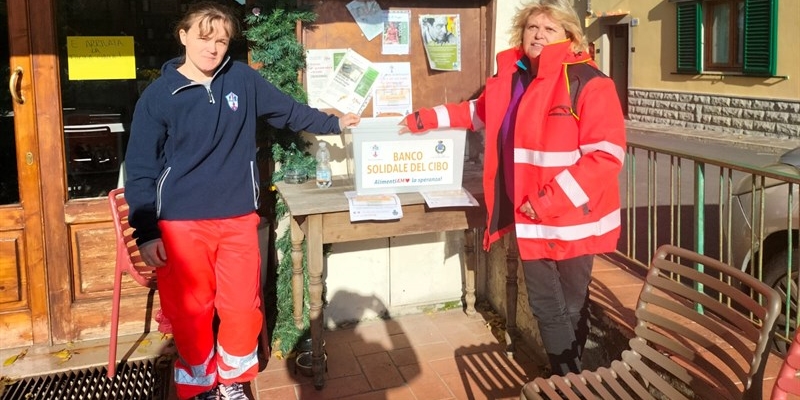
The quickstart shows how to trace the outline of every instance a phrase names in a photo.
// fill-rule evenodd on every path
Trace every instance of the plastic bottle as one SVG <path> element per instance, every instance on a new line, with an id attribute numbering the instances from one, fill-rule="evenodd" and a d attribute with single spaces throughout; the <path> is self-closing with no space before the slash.
<path id="1" fill-rule="evenodd" d="M 318 188 L 327 188 L 331 186 L 332 182 L 332 172 L 330 164 L 330 154 L 326 142 L 320 142 L 316 155 L 317 166 L 316 167 L 316 183 Z"/>

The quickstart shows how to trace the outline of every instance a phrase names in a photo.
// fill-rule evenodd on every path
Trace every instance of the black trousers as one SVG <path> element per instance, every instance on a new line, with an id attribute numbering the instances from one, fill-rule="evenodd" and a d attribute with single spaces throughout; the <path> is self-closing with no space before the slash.
<path id="1" fill-rule="evenodd" d="M 532 313 L 537 320 L 542 340 L 554 374 L 563 375 L 569 372 L 578 372 L 582 369 L 580 360 L 589 331 L 588 298 L 588 287 L 591 277 L 593 254 L 570 259 L 557 261 L 547 259 L 522 261 L 529 303 Z"/>

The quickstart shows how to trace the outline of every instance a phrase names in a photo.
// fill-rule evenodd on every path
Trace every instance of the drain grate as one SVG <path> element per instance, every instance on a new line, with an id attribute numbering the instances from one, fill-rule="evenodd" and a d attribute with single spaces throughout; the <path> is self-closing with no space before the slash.
<path id="1" fill-rule="evenodd" d="M 105 367 L 96 367 L 48 375 L 25 378 L 5 387 L 0 400 L 150 400 L 154 399 L 161 400 L 166 397 L 166 390 L 169 377 L 167 368 L 158 367 L 154 360 L 139 361 L 129 362 L 119 367 L 115 378 L 106 378 L 107 371 Z"/>

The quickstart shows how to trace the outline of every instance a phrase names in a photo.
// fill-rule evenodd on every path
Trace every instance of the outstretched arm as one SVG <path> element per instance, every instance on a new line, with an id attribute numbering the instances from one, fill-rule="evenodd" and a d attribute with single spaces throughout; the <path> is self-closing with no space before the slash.
<path id="1" fill-rule="evenodd" d="M 422 133 L 430 129 L 454 127 L 470 129 L 471 130 L 481 130 L 484 126 L 481 108 L 482 103 L 481 99 L 482 95 L 479 99 L 466 101 L 459 103 L 450 103 L 437 106 L 433 108 L 422 108 L 406 116 L 400 123 L 400 133 Z"/>

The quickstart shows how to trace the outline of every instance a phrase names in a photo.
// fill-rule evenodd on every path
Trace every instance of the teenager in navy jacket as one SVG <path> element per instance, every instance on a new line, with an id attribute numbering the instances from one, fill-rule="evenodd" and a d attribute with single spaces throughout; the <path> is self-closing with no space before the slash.
<path id="1" fill-rule="evenodd" d="M 147 87 L 136 105 L 126 157 L 126 199 L 130 206 L 130 222 L 144 261 L 156 269 L 162 311 L 171 323 L 179 356 L 173 368 L 178 397 L 245 399 L 241 383 L 254 379 L 258 369 L 257 338 L 262 326 L 260 290 L 260 258 L 257 234 L 259 191 L 259 178 L 256 163 L 256 119 L 262 116 L 273 127 L 316 133 L 339 133 L 344 127 L 356 125 L 361 119 L 353 113 L 337 118 L 297 102 L 277 89 L 246 64 L 233 61 L 226 55 L 230 41 L 238 32 L 238 22 L 228 8 L 217 3 L 203 2 L 192 5 L 176 28 L 176 35 L 185 47 L 185 55 L 163 64 L 160 77 Z M 212 326 L 215 315 L 220 319 L 216 335 Z"/>

